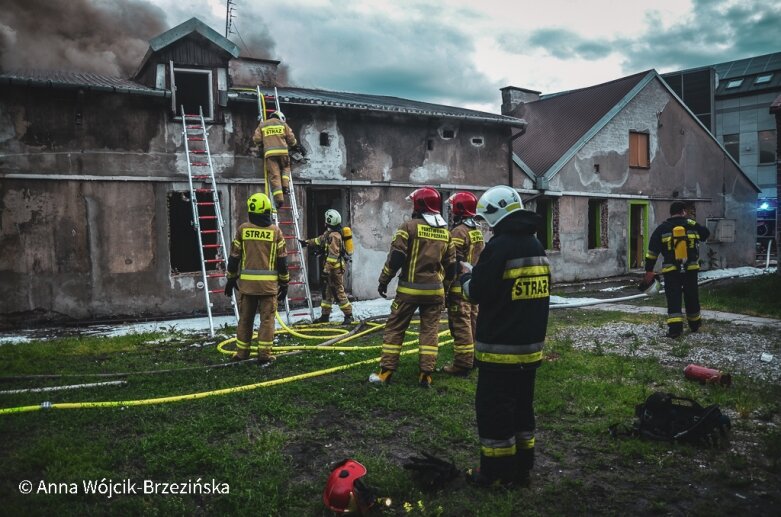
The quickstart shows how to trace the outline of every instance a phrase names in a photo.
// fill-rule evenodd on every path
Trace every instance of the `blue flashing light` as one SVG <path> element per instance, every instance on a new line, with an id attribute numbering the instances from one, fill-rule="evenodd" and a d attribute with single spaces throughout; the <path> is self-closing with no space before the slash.
<path id="1" fill-rule="evenodd" d="M 768 203 L 767 202 L 764 202 L 759 206 L 759 210 L 768 210 L 770 207 Z"/>

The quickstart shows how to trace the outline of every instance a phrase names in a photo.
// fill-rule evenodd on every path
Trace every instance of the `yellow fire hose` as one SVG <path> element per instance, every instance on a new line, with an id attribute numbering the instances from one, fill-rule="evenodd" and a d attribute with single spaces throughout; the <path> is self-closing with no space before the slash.
<path id="1" fill-rule="evenodd" d="M 243 392 L 251 390 L 284 384 L 337 372 L 358 366 L 377 362 L 377 357 L 348 364 L 272 380 L 234 387 L 182 395 L 124 401 L 107 401 L 64 403 L 54 403 L 46 402 L 36 405 L 24 406 L 0 409 L 0 415 L 15 413 L 31 412 L 46 409 L 74 409 L 124 407 L 161 404 L 186 400 L 192 400 Z M 380 347 L 326 347 L 321 346 L 293 347 L 273 347 L 275 349 L 351 350 L 371 349 Z M 347 338 L 352 339 L 384 327 L 383 324 L 368 323 L 372 328 Z M 223 341 L 217 346 L 222 353 L 228 353 L 222 347 L 236 338 Z M 414 349 L 401 351 L 399 355 L 408 355 L 418 351 Z M 402 347 L 416 343 L 419 339 L 413 339 L 402 343 Z M 453 342 L 453 338 L 438 343 L 439 347 Z M 438 333 L 438 337 L 448 334 L 449 329 Z M 282 322 L 283 328 L 288 328 Z"/>

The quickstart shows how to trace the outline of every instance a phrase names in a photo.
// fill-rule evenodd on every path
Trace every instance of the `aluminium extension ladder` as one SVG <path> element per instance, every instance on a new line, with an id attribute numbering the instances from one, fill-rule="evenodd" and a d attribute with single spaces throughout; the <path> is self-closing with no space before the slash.
<path id="1" fill-rule="evenodd" d="M 202 108 L 199 108 L 199 114 L 186 114 L 181 105 L 184 145 L 186 157 L 194 229 L 198 239 L 203 289 L 209 321 L 210 335 L 215 337 L 211 295 L 224 292 L 224 288 L 217 285 L 210 286 L 210 281 L 216 285 L 218 279 L 226 278 L 228 251 L 226 247 L 223 231 L 224 223 L 208 141 L 208 137 Z M 238 307 L 234 291 L 231 296 L 231 302 L 235 316 L 238 322 Z M 196 182 L 202 185 L 196 188 Z"/>
<path id="2" fill-rule="evenodd" d="M 291 302 L 304 302 L 308 311 L 300 314 L 308 314 L 311 321 L 314 321 L 314 313 L 308 279 L 305 248 L 304 249 L 298 240 L 302 238 L 299 225 L 300 216 L 291 173 L 289 181 L 289 194 L 290 206 L 277 206 L 272 195 L 271 197 L 265 157 L 263 157 L 263 168 L 265 192 L 273 204 L 272 217 L 275 224 L 281 229 L 285 239 L 288 258 L 288 269 L 290 273 L 289 290 L 289 296 L 285 298 L 284 305 L 287 323 L 291 324 Z M 266 120 L 268 113 L 280 110 L 276 87 L 274 96 L 266 96 L 256 87 L 259 113 L 262 120 Z M 266 108 L 266 100 L 274 100 L 275 109 Z M 296 261 L 291 261 L 290 257 L 295 257 Z M 292 249 L 287 243 L 292 243 Z"/>

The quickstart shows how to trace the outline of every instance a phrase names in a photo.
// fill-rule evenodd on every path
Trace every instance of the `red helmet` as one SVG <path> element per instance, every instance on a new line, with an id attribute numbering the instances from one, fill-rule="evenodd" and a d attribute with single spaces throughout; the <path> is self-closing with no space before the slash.
<path id="1" fill-rule="evenodd" d="M 412 201 L 414 211 L 421 214 L 426 213 L 441 214 L 441 197 L 438 191 L 431 187 L 422 187 L 412 192 L 407 198 L 407 199 Z"/>
<path id="2" fill-rule="evenodd" d="M 331 473 L 323 493 L 323 502 L 331 511 L 339 513 L 356 513 L 363 514 L 374 504 L 376 497 L 373 490 L 362 482 L 361 478 L 368 472 L 363 465 L 352 459 L 347 459 L 337 465 Z"/>
<path id="3" fill-rule="evenodd" d="M 449 197 L 447 201 L 453 215 L 461 217 L 474 217 L 476 214 L 477 199 L 471 192 L 457 192 Z"/>

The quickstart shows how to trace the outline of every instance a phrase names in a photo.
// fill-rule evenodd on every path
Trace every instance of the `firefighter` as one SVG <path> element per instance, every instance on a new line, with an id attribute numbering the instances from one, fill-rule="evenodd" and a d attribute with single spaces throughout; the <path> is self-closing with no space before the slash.
<path id="1" fill-rule="evenodd" d="M 539 215 L 525 209 L 517 192 L 508 186 L 496 186 L 485 192 L 477 203 L 477 217 L 484 219 L 494 231 L 472 272 L 465 272 L 460 278 L 464 296 L 480 305 L 475 338 L 475 361 L 479 371 L 475 406 L 481 450 L 479 469 L 468 473 L 468 480 L 481 485 L 500 484 L 526 484 L 534 463 L 535 421 L 533 402 L 536 371 L 542 360 L 542 351 L 546 335 L 549 307 L 551 278 L 549 264 L 543 246 L 534 234 L 541 219 Z"/>
<path id="2" fill-rule="evenodd" d="M 371 373 L 370 382 L 387 384 L 397 368 L 404 336 L 415 311 L 419 310 L 420 321 L 419 346 L 419 385 L 425 388 L 430 387 L 438 353 L 438 324 L 445 298 L 443 279 L 449 283 L 454 279 L 456 271 L 455 255 L 445 220 L 441 217 L 441 196 L 436 189 L 429 187 L 416 189 L 407 199 L 413 203 L 412 217 L 398 228 L 393 237 L 389 254 L 379 278 L 378 293 L 384 298 L 391 280 L 400 271 L 396 296 L 391 306 L 391 313 L 385 327 L 379 373 Z"/>
<path id="3" fill-rule="evenodd" d="M 277 207 L 282 206 L 285 196 L 289 197 L 289 185 L 291 171 L 289 153 L 289 148 L 297 146 L 297 141 L 291 129 L 286 123 L 284 114 L 280 111 L 274 111 L 268 119 L 259 123 L 253 136 L 253 142 L 262 147 L 266 172 L 270 186 L 272 196 Z"/>
<path id="4" fill-rule="evenodd" d="M 447 290 L 448 321 L 451 335 L 454 340 L 454 347 L 455 357 L 452 365 L 448 365 L 443 368 L 444 372 L 458 376 L 467 376 L 473 367 L 474 345 L 474 332 L 477 319 L 478 306 L 464 299 L 460 283 L 457 278 Z M 452 216 L 451 241 L 454 245 L 457 263 L 465 263 L 471 266 L 475 265 L 484 247 L 484 238 L 475 221 L 477 199 L 471 192 L 457 192 L 447 200 Z"/>
<path id="5" fill-rule="evenodd" d="M 325 213 L 326 231 L 320 236 L 306 240 L 299 240 L 302 246 L 319 248 L 325 256 L 323 272 L 323 297 L 321 303 L 321 315 L 314 323 L 325 323 L 329 322 L 332 305 L 337 304 L 344 314 L 343 326 L 353 322 L 352 307 L 344 290 L 344 276 L 348 257 L 342 236 L 341 225 L 342 220 L 339 212 L 333 209 L 328 209 Z"/>
<path id="6" fill-rule="evenodd" d="M 264 193 L 256 193 L 247 198 L 249 221 L 240 225 L 233 240 L 228 264 L 227 283 L 225 289 L 225 296 L 231 296 L 233 289 L 239 288 L 239 321 L 237 329 L 237 350 L 232 360 L 245 360 L 249 358 L 250 347 L 255 313 L 260 312 L 260 328 L 258 334 L 258 361 L 262 364 L 275 360 L 271 353 L 275 328 L 274 320 L 278 301 L 284 301 L 287 294 L 289 275 L 287 266 L 285 240 L 281 230 L 271 222 L 271 201 Z"/>
<path id="7" fill-rule="evenodd" d="M 709 230 L 688 217 L 685 203 L 676 200 L 670 207 L 670 217 L 659 225 L 651 235 L 646 256 L 644 284 L 650 285 L 654 280 L 654 268 L 660 253 L 663 258 L 662 270 L 668 313 L 667 323 L 668 327 L 667 337 L 678 338 L 683 334 L 682 294 L 685 303 L 687 323 L 692 332 L 697 332 L 701 326 L 701 318 L 698 294 L 699 248 L 700 242 L 706 240 L 710 234 Z"/>

